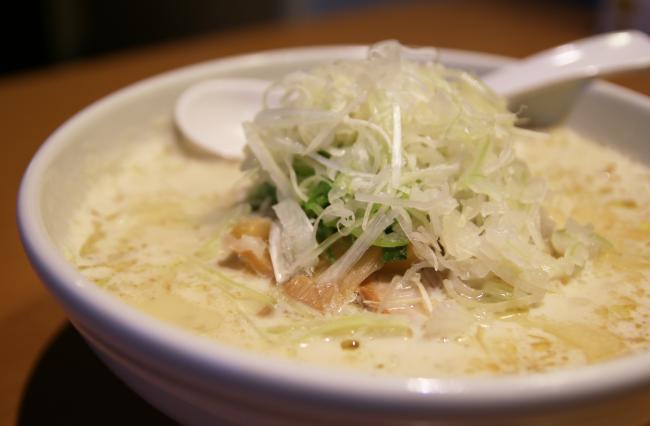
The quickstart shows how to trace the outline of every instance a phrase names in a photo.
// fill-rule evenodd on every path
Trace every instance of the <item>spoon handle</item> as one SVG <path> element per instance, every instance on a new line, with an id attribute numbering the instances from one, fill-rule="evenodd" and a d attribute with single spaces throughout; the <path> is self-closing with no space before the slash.
<path id="1" fill-rule="evenodd" d="M 528 92 L 576 79 L 582 79 L 625 71 L 645 68 L 650 66 L 650 38 L 643 32 L 633 30 L 629 31 L 614 32 L 591 37 L 566 44 L 541 52 L 490 73 L 482 78 L 496 93 L 511 99 Z"/>

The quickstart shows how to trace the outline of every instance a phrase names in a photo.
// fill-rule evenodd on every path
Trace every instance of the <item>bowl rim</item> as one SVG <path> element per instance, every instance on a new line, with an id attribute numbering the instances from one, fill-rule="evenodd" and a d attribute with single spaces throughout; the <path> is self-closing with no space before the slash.
<path id="1" fill-rule="evenodd" d="M 147 92 L 153 92 L 175 81 L 272 64 L 287 64 L 297 61 L 318 61 L 361 56 L 367 47 L 360 45 L 345 45 L 279 49 L 227 57 L 172 70 L 125 87 L 93 103 L 71 117 L 48 137 L 31 160 L 20 184 L 17 208 L 18 227 L 25 250 L 44 283 L 64 307 L 75 324 L 96 335 L 106 345 L 136 354 L 146 354 L 156 361 L 150 366 L 161 374 L 168 374 L 167 367 L 172 365 L 186 373 L 189 380 L 200 386 L 209 386 L 209 380 L 224 380 L 248 390 L 263 389 L 273 391 L 278 398 L 287 397 L 324 404 L 330 403 L 360 407 L 365 404 L 388 410 L 404 409 L 425 412 L 461 413 L 470 406 L 474 414 L 493 410 L 516 409 L 521 406 L 534 407 L 562 406 L 650 386 L 650 351 L 584 367 L 520 376 L 437 378 L 405 378 L 381 377 L 302 365 L 283 359 L 269 359 L 262 354 L 252 353 L 197 336 L 140 312 L 85 279 L 66 260 L 49 236 L 42 218 L 41 191 L 45 171 L 72 139 L 70 135 L 94 123 L 103 113 Z M 491 67 L 507 63 L 507 58 L 483 53 L 440 49 L 443 62 Z M 650 111 L 650 98 L 608 83 L 598 82 L 588 90 L 600 90 Z"/>

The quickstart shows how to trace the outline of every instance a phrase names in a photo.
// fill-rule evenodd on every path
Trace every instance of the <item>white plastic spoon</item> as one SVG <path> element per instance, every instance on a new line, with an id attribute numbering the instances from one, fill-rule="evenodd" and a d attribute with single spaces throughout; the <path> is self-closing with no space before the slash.
<path id="1" fill-rule="evenodd" d="M 483 81 L 497 93 L 507 98 L 511 99 L 562 83 L 607 75 L 619 72 L 640 69 L 650 66 L 650 39 L 645 33 L 638 31 L 622 31 L 595 36 L 558 46 L 533 55 L 500 68 L 482 77 Z"/>
<path id="2" fill-rule="evenodd" d="M 497 93 L 508 98 L 514 104 L 527 104 L 527 116 L 539 124 L 545 124 L 554 120 L 566 109 L 586 79 L 618 72 L 650 67 L 650 38 L 640 31 L 624 31 L 595 36 L 550 49 L 513 63 L 483 76 L 483 80 Z M 235 78 L 218 78 L 197 83 L 183 92 L 176 103 L 175 120 L 180 131 L 191 143 L 205 151 L 227 158 L 241 158 L 245 140 L 241 123 L 252 119 L 262 105 L 263 94 L 270 84 L 266 80 Z"/>
<path id="3" fill-rule="evenodd" d="M 252 119 L 261 108 L 264 94 L 270 83 L 268 81 L 248 78 L 220 78 L 202 81 L 191 86 L 183 92 L 176 102 L 174 115 L 176 125 L 186 139 L 200 149 L 226 158 L 237 159 L 242 157 L 245 140 L 242 123 Z"/>

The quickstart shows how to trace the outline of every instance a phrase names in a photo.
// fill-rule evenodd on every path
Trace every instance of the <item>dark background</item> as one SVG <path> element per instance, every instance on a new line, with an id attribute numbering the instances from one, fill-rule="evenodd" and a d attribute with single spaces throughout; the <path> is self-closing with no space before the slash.
<path id="1" fill-rule="evenodd" d="M 282 20 L 307 20 L 322 14 L 343 13 L 350 9 L 366 8 L 389 3 L 405 3 L 405 0 L 215 0 L 11 0 L 4 1 L 0 15 L 0 35 L 3 47 L 0 53 L 0 75 L 105 53 L 116 50 L 217 31 L 235 31 L 242 27 Z M 650 29 L 650 0 L 547 0 L 546 3 L 560 4 L 568 8 L 581 8 L 592 18 L 594 31 L 632 27 Z M 518 0 L 537 3 L 542 0 Z M 535 37 L 530 34 L 523 34 L 524 37 Z"/>
<path id="2" fill-rule="evenodd" d="M 348 0 L 256 0 L 33 0 L 29 1 L 11 0 L 3 3 L 0 13 L 0 29 L 4 47 L 0 56 L 0 74 L 98 54 L 120 49 L 209 32 L 235 30 L 239 27 L 280 20 L 302 19 L 319 14 L 386 3 L 390 1 Z"/>

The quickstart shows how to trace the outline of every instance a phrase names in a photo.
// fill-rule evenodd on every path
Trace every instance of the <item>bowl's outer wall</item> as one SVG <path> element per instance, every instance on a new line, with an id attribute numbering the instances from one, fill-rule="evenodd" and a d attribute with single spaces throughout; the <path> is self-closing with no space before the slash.
<path id="1" fill-rule="evenodd" d="M 234 61 L 217 61 L 170 73 L 119 92 L 110 102 L 92 108 L 75 117 L 50 139 L 29 172 L 21 195 L 19 216 L 22 237 L 29 256 L 44 282 L 64 307 L 73 322 L 104 361 L 134 389 L 172 417 L 187 424 L 208 424 L 225 420 L 231 423 L 254 424 L 436 424 L 440 425 L 473 424 L 613 424 L 607 413 L 618 413 L 616 424 L 637 425 L 650 420 L 650 415 L 637 408 L 643 406 L 640 401 L 650 401 L 649 381 L 639 379 L 635 386 L 618 393 L 605 389 L 592 399 L 593 395 L 561 401 L 532 396 L 526 405 L 490 405 L 489 400 L 450 404 L 446 408 L 430 396 L 430 409 L 421 402 L 427 395 L 405 395 L 403 401 L 373 401 L 371 397 L 361 395 L 345 400 L 324 389 L 321 399 L 313 391 L 304 393 L 270 382 L 259 384 L 237 370 L 206 371 L 196 360 L 174 352 L 161 353 L 155 337 L 139 335 L 105 309 L 88 301 L 100 299 L 101 306 L 120 304 L 108 295 L 93 295 L 98 291 L 77 277 L 74 286 L 70 282 L 70 271 L 61 272 L 60 267 L 69 218 L 97 174 L 119 161 L 119 145 L 128 142 L 128 132 L 158 116 L 171 117 L 174 100 L 182 90 L 193 82 L 212 77 L 226 76 L 276 78 L 288 71 L 338 56 L 342 52 L 333 48 L 282 52 L 276 55 L 249 55 Z M 601 141 L 618 143 L 621 150 L 650 163 L 650 150 L 645 142 L 650 130 L 650 103 L 647 99 L 599 82 L 584 92 L 568 119 L 568 125 Z M 487 56 L 442 52 L 442 59 L 455 66 L 461 66 L 480 73 L 500 64 L 502 60 Z M 60 249 L 55 254 L 45 246 L 44 240 L 33 236 L 40 231 Z M 347 47 L 345 57 L 358 57 L 364 49 Z M 36 231 L 26 218 L 31 215 L 43 228 Z M 121 306 L 127 316 L 139 321 L 139 314 L 129 312 L 129 307 Z"/>

